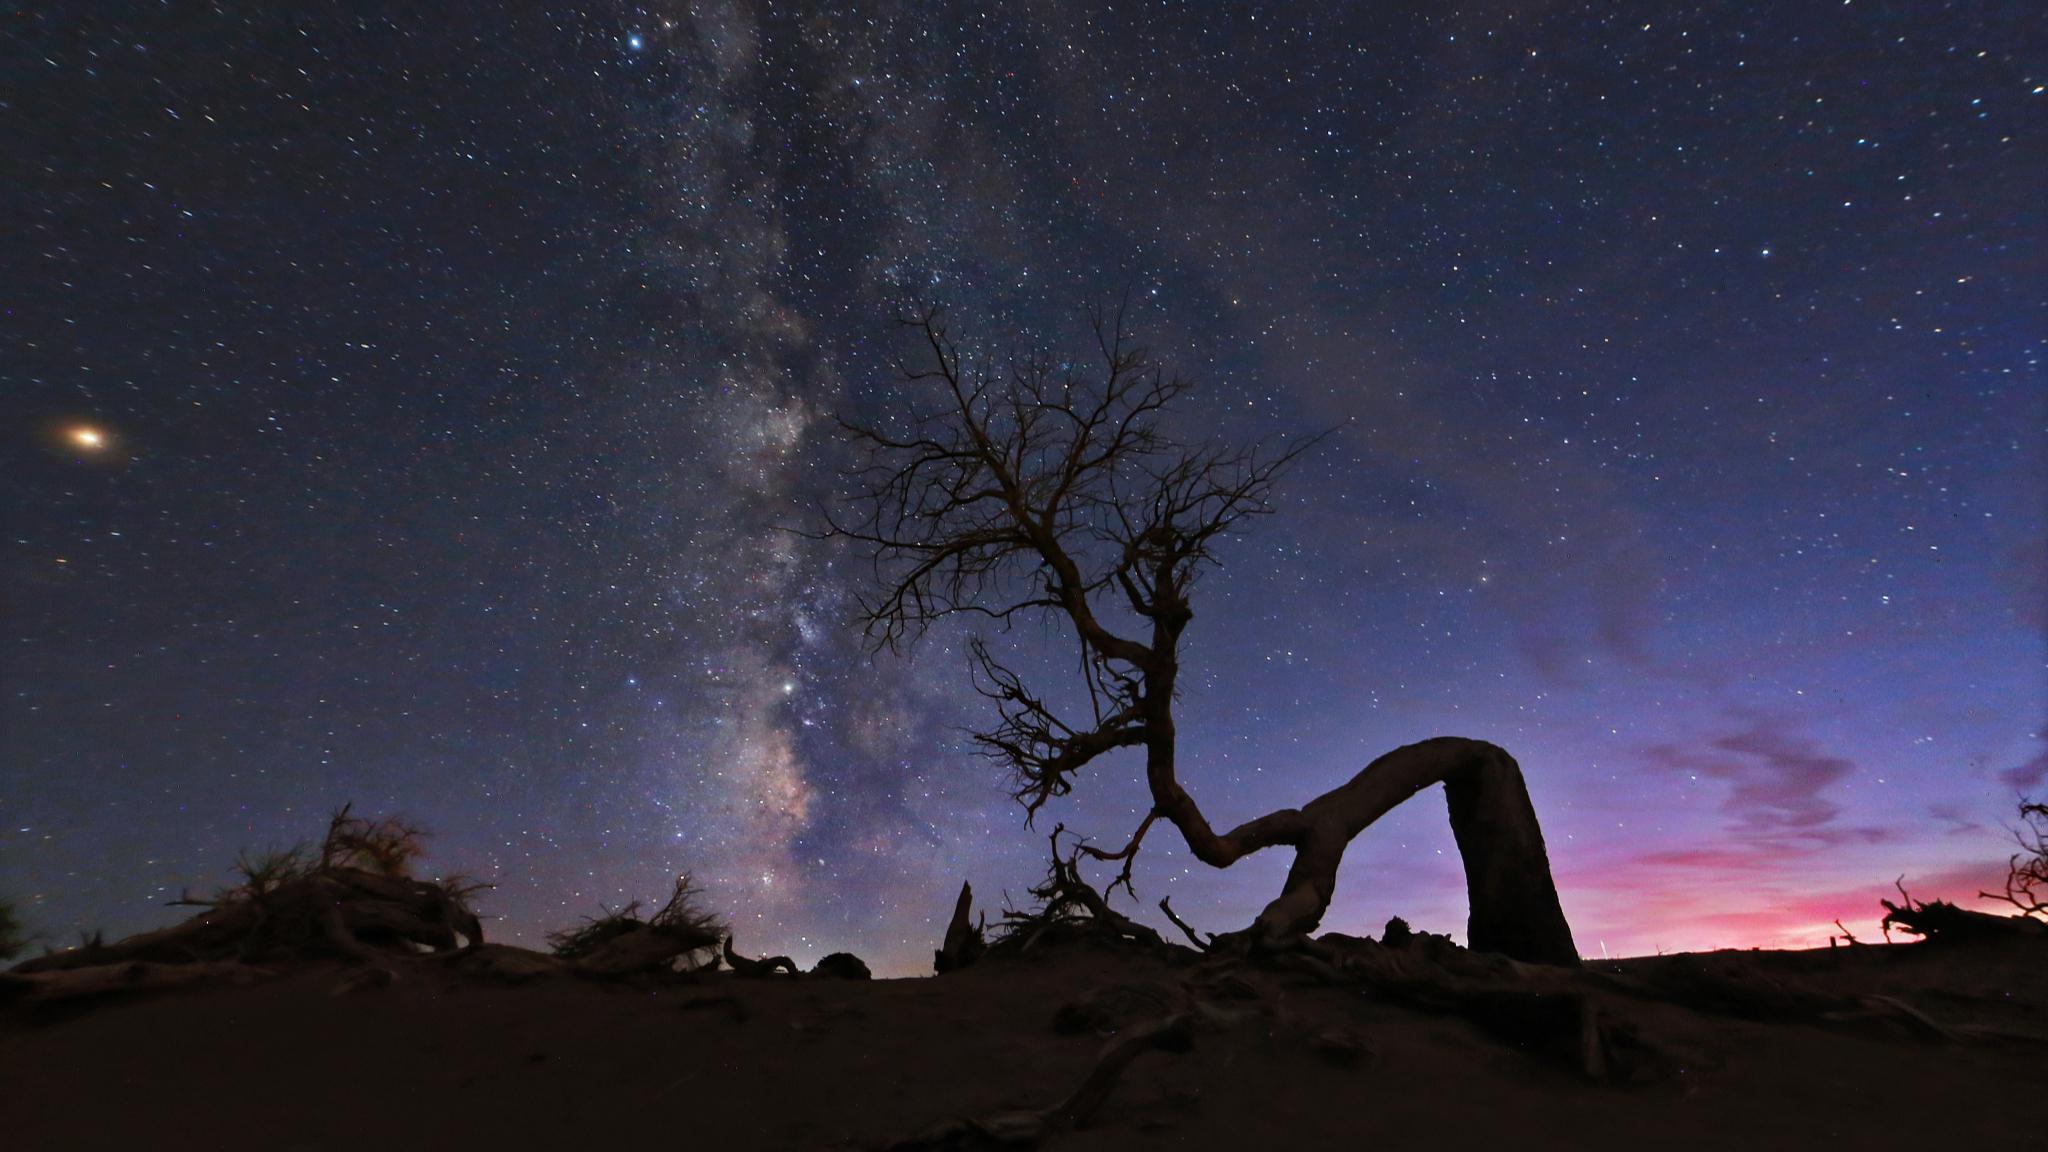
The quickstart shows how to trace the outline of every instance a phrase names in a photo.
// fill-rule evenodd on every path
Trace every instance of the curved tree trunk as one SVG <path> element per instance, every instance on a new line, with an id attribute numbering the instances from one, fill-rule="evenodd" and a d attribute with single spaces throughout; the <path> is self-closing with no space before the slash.
<path id="1" fill-rule="evenodd" d="M 1440 737 L 1398 748 L 1376 759 L 1352 779 L 1302 807 L 1270 813 L 1219 836 L 1212 831 L 1189 795 L 1169 776 L 1152 776 L 1158 812 L 1177 825 L 1196 857 L 1219 868 L 1262 848 L 1290 844 L 1297 852 L 1281 894 L 1262 911 L 1252 927 L 1259 941 L 1273 945 L 1314 931 L 1329 907 L 1343 853 L 1358 834 L 1400 803 L 1433 784 L 1445 784 L 1452 827 L 1466 870 L 1470 907 L 1469 946 L 1533 963 L 1576 965 L 1580 959 L 1557 896 L 1540 827 L 1517 762 L 1497 745 L 1465 738 Z"/>
<path id="2" fill-rule="evenodd" d="M 1519 766 L 1505 751 L 1487 744 L 1492 755 L 1482 756 L 1444 778 L 1450 823 L 1465 867 L 1469 900 L 1468 945 L 1475 950 L 1497 952 L 1522 961 L 1570 966 L 1579 964 L 1579 954 L 1560 905 L 1540 827 Z"/>

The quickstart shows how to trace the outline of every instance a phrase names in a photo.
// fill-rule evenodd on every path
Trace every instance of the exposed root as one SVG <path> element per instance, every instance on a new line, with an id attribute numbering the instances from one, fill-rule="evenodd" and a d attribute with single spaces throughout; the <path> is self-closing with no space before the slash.
<path id="1" fill-rule="evenodd" d="M 1183 1053 L 1192 1046 L 1194 1031 L 1191 1013 L 1180 1012 L 1150 1023 L 1133 1027 L 1104 1047 L 1078 1087 L 1061 1102 L 1044 1109 L 1001 1113 L 981 1118 L 949 1121 L 886 1147 L 892 1152 L 933 1152 L 1007 1146 L 1026 1146 L 1070 1130 L 1085 1128 L 1127 1069 L 1144 1052 L 1156 1049 Z"/>
<path id="2" fill-rule="evenodd" d="M 732 938 L 729 934 L 722 943 L 722 955 L 727 965 L 739 976 L 745 978 L 760 978 L 783 974 L 790 976 L 800 975 L 800 970 L 789 957 L 779 956 L 756 959 L 749 959 L 737 953 L 733 948 Z"/>
<path id="3" fill-rule="evenodd" d="M 556 955 L 570 962 L 579 975 L 608 979 L 643 974 L 659 975 L 702 967 L 701 957 L 716 950 L 727 929 L 718 917 L 699 906 L 700 891 L 685 876 L 678 877 L 669 899 L 661 909 L 643 921 L 638 915 L 638 900 L 618 910 L 604 909 L 602 916 L 588 919 L 578 928 L 550 934 L 548 940 Z"/>
<path id="4" fill-rule="evenodd" d="M 1063 825 L 1056 827 L 1050 839 L 1052 850 L 1047 878 L 1028 892 L 1038 903 L 1030 910 L 1006 909 L 991 951 L 1025 951 L 1047 936 L 1075 937 L 1134 942 L 1149 946 L 1165 946 L 1165 941 L 1156 931 L 1112 909 L 1105 898 L 1082 878 L 1079 866 L 1081 846 L 1062 856 L 1058 839 L 1066 832 Z"/>
<path id="5" fill-rule="evenodd" d="M 1920 1010 L 1892 996 L 1876 994 L 1867 994 L 1858 998 L 1860 1011 L 1828 1013 L 1825 1018 L 1833 1020 L 1852 1020 L 1874 1016 L 1895 1021 L 1905 1026 L 1909 1032 L 1921 1039 L 1946 1043 L 1960 1043 L 1962 1036 L 1937 1022 Z"/>
<path id="6" fill-rule="evenodd" d="M 2025 915 L 2000 916 L 1963 909 L 1946 901 L 1917 901 L 1903 888 L 1903 877 L 1894 882 L 1902 900 L 1896 904 L 1889 900 L 1879 901 L 1887 911 L 1880 924 L 1889 940 L 1892 927 L 1933 941 L 2014 939 L 2021 938 L 2048 939 L 2048 922 Z"/>

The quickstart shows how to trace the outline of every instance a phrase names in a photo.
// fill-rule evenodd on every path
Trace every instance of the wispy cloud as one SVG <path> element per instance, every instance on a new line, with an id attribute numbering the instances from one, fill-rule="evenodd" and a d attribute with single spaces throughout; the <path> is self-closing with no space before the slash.
<path id="1" fill-rule="evenodd" d="M 1720 807 L 1734 820 L 1733 833 L 1748 839 L 1776 839 L 1791 836 L 1825 841 L 1843 838 L 1869 839 L 1868 831 L 1832 827 L 1841 809 L 1829 793 L 1857 769 L 1847 757 L 1828 754 L 1811 738 L 1791 730 L 1788 722 L 1763 716 L 1749 716 L 1740 730 L 1717 737 L 1700 746 L 1658 743 L 1645 750 L 1653 767 L 1717 781 L 1728 788 Z"/>
<path id="2" fill-rule="evenodd" d="M 2044 740 L 2035 755 L 2023 762 L 2001 771 L 1996 775 L 2000 782 L 2016 790 L 2025 791 L 2036 789 L 2048 782 L 2048 740 Z M 2043 725 L 2044 731 L 2048 731 L 2048 725 Z"/>

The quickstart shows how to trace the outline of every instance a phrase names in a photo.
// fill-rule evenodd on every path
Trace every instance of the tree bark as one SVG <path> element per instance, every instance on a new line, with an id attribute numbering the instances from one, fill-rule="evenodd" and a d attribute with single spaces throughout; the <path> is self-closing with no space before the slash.
<path id="1" fill-rule="evenodd" d="M 971 918 L 972 898 L 971 884 L 964 881 L 940 949 L 936 950 L 934 960 L 935 972 L 943 973 L 964 968 L 978 959 L 986 947 L 982 931 Z"/>
<path id="2" fill-rule="evenodd" d="M 1263 910 L 1251 928 L 1258 942 L 1272 947 L 1305 936 L 1319 926 L 1333 896 L 1338 868 L 1351 840 L 1388 811 L 1432 784 L 1445 784 L 1452 827 L 1466 871 L 1470 910 L 1467 941 L 1473 949 L 1497 952 L 1524 962 L 1576 966 L 1580 959 L 1557 896 L 1541 831 L 1518 764 L 1502 749 L 1484 741 L 1443 736 L 1398 748 L 1376 759 L 1352 779 L 1302 807 L 1267 814 L 1219 836 L 1212 831 L 1191 797 L 1169 776 L 1154 774 L 1155 804 L 1179 828 L 1196 857 L 1218 868 L 1265 847 L 1292 845 L 1297 853 L 1280 895 Z"/>
<path id="3" fill-rule="evenodd" d="M 1487 744 L 1490 753 L 1467 763 L 1444 778 L 1449 817 L 1465 868 L 1469 898 L 1468 947 L 1534 963 L 1576 966 L 1580 957 L 1560 904 L 1540 827 L 1519 766 L 1505 751 Z"/>

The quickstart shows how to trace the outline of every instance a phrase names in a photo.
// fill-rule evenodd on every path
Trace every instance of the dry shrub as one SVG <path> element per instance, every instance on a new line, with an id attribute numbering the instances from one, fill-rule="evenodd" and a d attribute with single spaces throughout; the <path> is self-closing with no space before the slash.
<path id="1" fill-rule="evenodd" d="M 462 906 L 467 907 L 474 896 L 494 888 L 495 884 L 457 873 L 434 881 L 434 883 L 450 901 Z"/>
<path id="2" fill-rule="evenodd" d="M 320 843 L 241 852 L 232 868 L 237 880 L 209 897 L 182 896 L 171 903 L 205 909 L 179 924 L 108 943 L 95 937 L 75 948 L 30 960 L 16 970 L 56 971 L 136 962 L 176 965 L 219 961 L 258 963 L 340 959 L 373 964 L 386 955 L 452 949 L 483 940 L 481 919 L 466 901 L 487 885 L 456 875 L 440 881 L 417 880 L 408 873 L 422 854 L 424 831 L 397 817 L 369 821 L 345 806 L 334 814 Z"/>
<path id="3" fill-rule="evenodd" d="M 350 868 L 394 878 L 411 879 L 412 868 L 424 854 L 425 829 L 397 816 L 371 820 L 353 814 L 351 803 L 333 813 L 327 830 L 317 848 L 304 840 L 287 848 L 243 849 L 230 870 L 240 881 L 219 890 L 210 901 L 190 900 L 185 902 L 222 904 L 245 900 L 262 900 L 286 886 L 332 869 Z M 491 886 L 459 875 L 437 882 L 453 900 L 466 907 L 468 897 Z"/>
<path id="4" fill-rule="evenodd" d="M 262 899 L 288 884 L 304 878 L 313 872 L 315 864 L 306 845 L 302 843 L 285 849 L 273 848 L 255 851 L 242 849 L 230 871 L 240 878 L 240 882 L 221 891 L 216 898 L 217 902 L 245 899 Z"/>
<path id="5" fill-rule="evenodd" d="M 587 919 L 577 927 L 547 934 L 547 943 L 556 955 L 573 960 L 587 955 L 614 939 L 643 928 L 678 939 L 704 940 L 709 947 L 724 938 L 729 931 L 722 919 L 702 906 L 702 891 L 685 876 L 680 876 L 664 907 L 644 919 L 640 917 L 641 901 L 635 900 L 616 910 L 600 905 L 601 915 Z"/>
<path id="6" fill-rule="evenodd" d="M 346 805 L 332 817 L 320 850 L 319 867 L 351 867 L 390 877 L 411 878 L 413 865 L 424 855 L 425 830 L 396 816 L 371 821 L 351 814 L 352 805 Z"/>
<path id="7" fill-rule="evenodd" d="M 548 933 L 545 940 L 555 955 L 572 960 L 587 955 L 602 945 L 620 936 L 646 926 L 638 916 L 640 902 L 636 900 L 616 911 L 600 904 L 601 916 L 587 917 L 580 926 Z"/>

